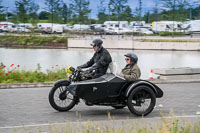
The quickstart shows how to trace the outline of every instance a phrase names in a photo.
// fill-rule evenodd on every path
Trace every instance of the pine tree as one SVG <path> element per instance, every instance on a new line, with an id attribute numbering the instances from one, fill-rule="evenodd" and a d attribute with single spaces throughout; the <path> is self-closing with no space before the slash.
<path id="1" fill-rule="evenodd" d="M 5 19 L 4 8 L 1 4 L 2 2 L 2 0 L 0 0 L 0 21 L 6 20 Z"/>
<path id="2" fill-rule="evenodd" d="M 36 19 L 37 15 L 36 13 L 39 8 L 40 7 L 36 4 L 35 4 L 33 0 L 17 0 L 15 1 L 16 9 L 16 16 L 19 22 L 23 22 L 24 23 L 29 22 L 30 19 L 30 21 L 32 20 L 34 21 Z"/>
<path id="3" fill-rule="evenodd" d="M 97 15 L 98 17 L 98 21 L 99 23 L 103 23 L 107 20 L 109 19 L 107 14 L 106 13 L 105 0 L 100 0 L 100 5 L 98 7 L 98 15 Z"/>
<path id="4" fill-rule="evenodd" d="M 61 1 L 59 0 L 45 0 L 45 3 L 46 7 L 44 8 L 48 13 L 49 11 L 50 17 L 49 15 L 49 20 L 51 23 L 58 22 L 60 20 L 59 17 L 60 7 Z"/>
<path id="5" fill-rule="evenodd" d="M 122 15 L 120 14 L 124 14 L 127 9 L 127 11 L 130 10 L 126 7 L 128 6 L 126 5 L 128 0 L 110 0 L 108 5 L 109 9 L 109 10 L 112 14 L 111 18 L 113 19 L 111 20 L 120 20 L 125 18 L 121 18 Z"/>
<path id="6" fill-rule="evenodd" d="M 88 0 L 72 0 L 71 3 L 71 7 L 74 21 L 76 21 L 73 23 L 77 23 L 84 24 L 89 23 L 89 18 L 88 20 L 91 10 L 89 8 L 90 1 Z"/>

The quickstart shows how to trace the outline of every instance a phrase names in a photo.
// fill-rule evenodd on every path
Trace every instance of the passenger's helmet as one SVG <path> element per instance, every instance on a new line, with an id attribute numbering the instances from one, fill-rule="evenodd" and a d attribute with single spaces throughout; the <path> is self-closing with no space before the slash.
<path id="1" fill-rule="evenodd" d="M 132 65 L 133 64 L 137 63 L 138 59 L 137 55 L 133 53 L 129 53 L 125 55 L 125 56 L 130 58 L 131 60 Z"/>
<path id="2" fill-rule="evenodd" d="M 96 39 L 92 41 L 91 46 L 96 46 L 101 47 L 103 42 L 101 39 Z"/>

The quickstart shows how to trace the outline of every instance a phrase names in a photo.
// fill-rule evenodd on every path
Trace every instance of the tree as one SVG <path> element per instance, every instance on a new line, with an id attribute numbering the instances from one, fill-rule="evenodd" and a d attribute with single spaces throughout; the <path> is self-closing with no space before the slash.
<path id="1" fill-rule="evenodd" d="M 46 11 L 41 11 L 39 14 L 39 19 L 42 20 L 48 20 L 48 18 L 50 15 L 50 13 Z"/>
<path id="2" fill-rule="evenodd" d="M 110 0 L 108 5 L 109 9 L 109 10 L 112 14 L 112 17 L 111 18 L 115 20 L 120 20 L 121 18 L 120 17 L 121 15 L 119 14 L 123 14 L 127 8 L 128 7 L 124 4 L 128 4 L 127 3 L 128 0 Z"/>
<path id="3" fill-rule="evenodd" d="M 118 17 L 120 21 L 121 20 L 131 21 L 133 18 L 132 10 L 131 10 L 130 6 L 126 6 L 125 10 L 123 10 L 125 11 L 118 15 L 120 16 Z"/>
<path id="4" fill-rule="evenodd" d="M 59 13 L 61 18 L 64 24 L 65 23 L 66 24 L 69 20 L 71 16 L 72 12 L 72 11 L 67 5 L 67 4 L 62 1 L 61 3 L 60 12 L 61 13 Z"/>
<path id="5" fill-rule="evenodd" d="M 59 21 L 59 17 L 60 7 L 61 1 L 59 0 L 45 0 L 45 3 L 46 7 L 44 9 L 48 12 L 49 12 L 50 15 L 49 18 L 52 24 L 53 23 Z"/>
<path id="6" fill-rule="evenodd" d="M 100 5 L 98 7 L 98 16 L 97 14 L 98 18 L 98 22 L 100 23 L 104 23 L 108 18 L 107 19 L 108 15 L 106 13 L 105 0 L 100 0 Z"/>
<path id="7" fill-rule="evenodd" d="M 71 5 L 72 10 L 73 18 L 76 24 L 77 23 L 84 24 L 89 23 L 88 18 L 89 14 L 90 16 L 91 10 L 89 8 L 90 1 L 88 0 L 72 0 Z"/>
<path id="8" fill-rule="evenodd" d="M 17 0 L 15 1 L 16 9 L 16 16 L 18 20 L 18 22 L 22 22 L 24 23 L 29 22 L 29 19 L 31 22 L 35 21 L 35 20 L 37 16 L 36 12 L 38 11 L 39 7 L 37 4 L 35 4 L 33 0 Z"/>
<path id="9" fill-rule="evenodd" d="M 0 21 L 6 20 L 5 19 L 4 8 L 1 4 L 2 2 L 2 0 L 0 0 Z"/>
<path id="10" fill-rule="evenodd" d="M 166 18 L 166 19 L 176 21 L 183 21 L 187 19 L 188 14 L 186 9 L 189 4 L 186 0 L 161 0 L 162 4 L 162 6 L 164 9 L 165 14 L 164 14 Z M 168 12 L 165 11 L 169 10 L 168 11 Z M 179 17 L 176 17 L 177 16 Z"/>

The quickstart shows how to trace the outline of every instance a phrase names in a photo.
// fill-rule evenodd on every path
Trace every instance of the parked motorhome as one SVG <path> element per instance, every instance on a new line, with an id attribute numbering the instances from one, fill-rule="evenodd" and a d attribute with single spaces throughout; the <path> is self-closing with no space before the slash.
<path id="1" fill-rule="evenodd" d="M 106 21 L 104 22 L 105 28 L 105 32 L 111 34 L 121 34 L 127 32 L 129 32 L 128 27 L 129 27 L 128 22 L 129 21 Z"/>
<path id="2" fill-rule="evenodd" d="M 181 27 L 182 27 L 182 29 L 186 32 L 184 33 L 191 34 L 196 33 L 200 33 L 200 20 L 191 20 L 189 21 L 185 21 Z"/>
<path id="3" fill-rule="evenodd" d="M 17 24 L 21 27 L 30 28 L 34 28 L 34 26 L 30 23 L 19 23 L 21 24 Z"/>
<path id="4" fill-rule="evenodd" d="M 38 29 L 41 30 L 43 31 L 41 32 L 48 33 L 63 33 L 63 26 L 59 24 L 51 23 L 38 23 L 37 26 Z"/>
<path id="5" fill-rule="evenodd" d="M 89 30 L 90 28 L 90 26 L 88 25 L 78 24 L 74 24 L 72 27 L 73 30 Z"/>
<path id="6" fill-rule="evenodd" d="M 130 26 L 135 27 L 140 27 L 145 25 L 145 21 L 131 21 L 130 24 Z"/>
<path id="7" fill-rule="evenodd" d="M 104 24 L 106 28 L 128 28 L 128 21 L 105 21 Z"/>
<path id="8" fill-rule="evenodd" d="M 181 32 L 181 25 L 182 23 L 181 22 L 173 21 L 155 21 L 157 22 L 152 22 L 152 29 L 155 33 L 164 32 Z"/>

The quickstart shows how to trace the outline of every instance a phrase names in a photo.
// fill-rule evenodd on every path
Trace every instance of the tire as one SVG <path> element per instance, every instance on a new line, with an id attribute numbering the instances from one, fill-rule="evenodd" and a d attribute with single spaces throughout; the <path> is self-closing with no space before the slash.
<path id="1" fill-rule="evenodd" d="M 69 93 L 69 92 L 66 87 L 70 84 L 60 84 L 55 86 L 54 86 L 49 93 L 49 102 L 52 107 L 56 110 L 61 112 L 70 110 L 71 109 L 75 106 L 77 99 L 76 97 Z M 60 105 L 59 103 L 60 101 Z M 64 92 L 65 91 L 67 92 Z"/>
<path id="2" fill-rule="evenodd" d="M 141 85 L 142 86 L 138 86 L 132 90 L 132 91 L 128 97 L 128 99 L 127 103 L 128 107 L 132 114 L 133 113 L 134 115 L 141 116 L 145 116 L 152 112 L 152 110 L 153 110 L 156 103 L 156 99 L 155 94 L 151 88 L 149 86 Z M 150 101 L 149 105 L 146 106 L 146 105 L 148 101 Z M 144 107 L 147 107 L 145 110 Z M 143 110 L 140 110 L 141 109 Z"/>
<path id="3" fill-rule="evenodd" d="M 123 105 L 113 105 L 115 106 L 111 106 L 116 109 L 121 109 L 127 106 Z"/>

